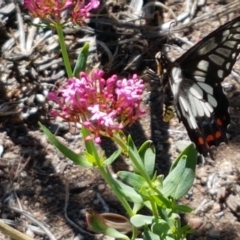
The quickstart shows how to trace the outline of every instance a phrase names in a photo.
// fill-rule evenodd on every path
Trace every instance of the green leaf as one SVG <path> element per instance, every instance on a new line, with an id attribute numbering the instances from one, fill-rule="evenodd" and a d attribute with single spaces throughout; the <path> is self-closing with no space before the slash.
<path id="1" fill-rule="evenodd" d="M 120 150 L 122 149 L 120 149 L 116 150 L 107 160 L 106 158 L 106 165 L 109 166 L 110 165 L 118 158 L 122 151 Z"/>
<path id="2" fill-rule="evenodd" d="M 94 156 L 91 154 L 87 152 L 84 152 L 84 154 L 86 158 L 88 161 L 89 162 L 94 166 L 95 165 L 95 161 L 96 161 Z"/>
<path id="3" fill-rule="evenodd" d="M 141 167 L 143 170 L 144 168 L 143 160 L 142 160 L 140 155 L 139 154 L 137 149 L 130 135 L 129 134 L 128 139 L 129 153 L 130 151 L 129 156 L 130 158 L 134 157 L 135 159 Z M 139 173 L 139 170 L 138 169 L 133 162 L 134 161 L 130 161 L 132 162 L 132 167 L 133 165 L 134 171 L 135 173 Z"/>
<path id="4" fill-rule="evenodd" d="M 144 229 L 143 235 L 143 239 L 146 240 L 161 240 L 159 236 L 155 234 L 151 231 L 148 229 Z"/>
<path id="5" fill-rule="evenodd" d="M 186 164 L 186 167 L 190 168 L 195 170 L 197 162 L 197 157 L 198 153 L 194 145 L 195 144 L 191 144 L 185 148 L 179 155 L 172 165 L 170 169 L 171 172 L 176 166 L 177 166 L 178 162 L 184 155 L 188 156 L 188 160 Z"/>
<path id="6" fill-rule="evenodd" d="M 123 171 L 119 171 L 117 175 L 118 175 L 120 179 L 126 183 L 131 186 L 137 191 L 139 192 L 141 189 L 142 188 L 145 186 L 147 187 L 148 186 L 144 178 L 141 176 L 137 174 L 131 172 Z"/>
<path id="7" fill-rule="evenodd" d="M 148 141 L 147 141 L 140 147 L 139 152 L 141 159 L 143 159 L 144 166 L 146 171 L 148 175 L 148 176 L 152 177 L 154 172 L 155 164 L 156 154 L 155 149 L 153 144 L 152 146 L 152 142 Z"/>
<path id="8" fill-rule="evenodd" d="M 142 209 L 144 205 L 142 202 L 138 203 L 140 202 L 136 203 L 136 201 L 133 205 L 133 208 L 132 209 L 134 213 L 136 213 L 141 209 Z"/>
<path id="9" fill-rule="evenodd" d="M 75 77 L 79 77 L 79 74 L 81 71 L 85 71 L 86 67 L 87 60 L 89 53 L 89 44 L 87 43 L 85 43 L 78 56 L 76 64 L 74 69 L 73 74 Z"/>
<path id="10" fill-rule="evenodd" d="M 137 202 L 135 203 L 140 202 L 138 203 L 143 202 L 143 200 L 140 194 L 139 194 L 131 187 L 123 183 L 118 180 L 113 178 L 113 183 L 116 188 L 123 194 L 125 198 L 132 202 Z"/>
<path id="11" fill-rule="evenodd" d="M 171 201 L 164 195 L 160 195 L 161 194 L 157 195 L 152 195 L 152 197 L 158 206 L 162 208 L 170 208 L 171 206 Z"/>
<path id="12" fill-rule="evenodd" d="M 197 151 L 193 146 L 192 144 L 186 148 L 180 155 L 173 164 L 170 172 L 163 182 L 163 184 L 162 193 L 167 197 L 171 196 L 174 199 L 178 199 L 187 193 L 191 187 L 192 187 L 195 175 L 195 170 L 197 162 Z"/>
<path id="13" fill-rule="evenodd" d="M 190 213 L 194 211 L 189 207 L 185 205 L 177 205 L 175 206 L 174 207 L 174 211 L 180 212 L 183 213 Z"/>
<path id="14" fill-rule="evenodd" d="M 170 240 L 175 240 L 175 238 L 174 238 L 171 230 L 169 226 L 164 220 L 161 219 L 160 218 L 158 223 L 154 223 L 152 226 L 152 232 L 159 236 L 161 238 L 159 239 Z"/>
<path id="15" fill-rule="evenodd" d="M 121 233 L 115 229 L 111 228 L 106 228 L 106 229 L 103 233 L 108 236 L 113 237 L 117 239 L 120 239 L 129 240 L 129 237 Z"/>
<path id="16" fill-rule="evenodd" d="M 70 149 L 68 148 L 57 139 L 45 126 L 40 123 L 39 122 L 40 127 L 48 138 L 51 143 L 65 156 L 74 162 L 75 164 L 80 165 L 83 167 L 91 167 L 93 166 L 86 158 L 82 156 L 77 154 Z"/>
<path id="17" fill-rule="evenodd" d="M 148 225 L 152 224 L 153 218 L 154 218 L 153 216 L 149 216 L 138 214 L 130 218 L 130 222 L 136 227 L 138 228 L 144 226 L 144 225 Z"/>

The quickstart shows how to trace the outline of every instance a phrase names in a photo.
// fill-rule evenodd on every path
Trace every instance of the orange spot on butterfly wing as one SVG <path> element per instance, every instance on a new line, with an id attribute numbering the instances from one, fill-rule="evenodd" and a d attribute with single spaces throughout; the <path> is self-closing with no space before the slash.
<path id="1" fill-rule="evenodd" d="M 216 123 L 218 126 L 222 126 L 223 124 L 221 119 L 219 118 L 216 119 Z M 224 116 L 223 119 L 224 120 L 227 118 Z"/>
<path id="2" fill-rule="evenodd" d="M 198 140 L 197 143 L 199 145 L 204 145 L 205 142 L 203 138 L 201 137 L 200 137 L 196 140 Z"/>
<path id="3" fill-rule="evenodd" d="M 216 131 L 215 136 L 216 140 L 217 139 L 222 137 L 222 132 L 220 131 Z"/>
<path id="4" fill-rule="evenodd" d="M 214 135 L 209 134 L 208 136 L 207 134 L 206 141 L 208 143 L 214 141 Z"/>

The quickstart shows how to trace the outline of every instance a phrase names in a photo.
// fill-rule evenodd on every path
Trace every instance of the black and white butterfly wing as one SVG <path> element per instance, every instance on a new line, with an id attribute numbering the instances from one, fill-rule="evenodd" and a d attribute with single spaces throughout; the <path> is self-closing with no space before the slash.
<path id="1" fill-rule="evenodd" d="M 210 153 L 210 148 L 213 144 L 217 146 L 222 142 L 227 142 L 226 133 L 228 124 L 230 123 L 230 116 L 228 110 L 228 101 L 222 90 L 221 83 L 230 73 L 240 52 L 240 16 L 222 26 L 208 35 L 174 62 L 168 70 L 168 76 L 174 99 L 177 114 L 180 120 L 185 126 L 188 132 L 190 139 L 195 143 L 197 148 L 200 153 L 206 156 Z"/>

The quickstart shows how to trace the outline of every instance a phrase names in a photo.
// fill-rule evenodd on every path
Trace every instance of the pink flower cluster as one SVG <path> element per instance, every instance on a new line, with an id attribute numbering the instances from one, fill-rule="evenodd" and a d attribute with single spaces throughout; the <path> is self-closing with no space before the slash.
<path id="1" fill-rule="evenodd" d="M 84 0 L 24 0 L 24 5 L 31 13 L 34 17 L 38 17 L 42 19 L 48 20 L 53 22 L 57 20 L 60 21 L 62 18 L 62 12 L 66 10 L 70 14 L 69 18 L 70 18 L 72 22 L 78 23 L 79 25 L 83 25 L 84 23 L 85 18 L 89 17 L 89 11 L 98 7 L 100 2 L 98 1 L 100 0 L 87 0 L 87 2 Z"/>
<path id="2" fill-rule="evenodd" d="M 59 106 L 61 110 L 51 110 L 51 116 L 59 116 L 69 122 L 79 122 L 91 131 L 96 142 L 100 142 L 100 135 L 104 135 L 111 136 L 117 130 L 121 130 L 125 126 L 131 124 L 139 118 L 139 117 L 146 112 L 140 107 L 141 99 L 144 87 L 142 80 L 138 79 L 137 75 L 133 75 L 132 79 L 126 79 L 118 80 L 116 74 L 105 80 L 103 77 L 104 72 L 100 70 L 94 70 L 92 75 L 88 75 L 84 72 L 80 73 L 80 78 L 70 78 L 61 89 L 59 89 L 57 93 L 49 92 L 49 99 L 55 101 Z"/>

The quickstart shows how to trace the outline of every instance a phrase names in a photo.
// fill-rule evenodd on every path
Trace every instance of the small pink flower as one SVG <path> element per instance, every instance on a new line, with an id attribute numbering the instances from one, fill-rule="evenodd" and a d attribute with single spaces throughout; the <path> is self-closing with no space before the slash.
<path id="1" fill-rule="evenodd" d="M 87 0 L 89 1 L 81 0 L 28 0 L 24 0 L 24 5 L 31 13 L 34 17 L 38 17 L 42 19 L 48 20 L 52 22 L 63 20 L 63 16 L 65 16 L 64 21 L 66 21 L 70 19 L 75 23 L 81 25 L 85 24 L 85 19 L 89 17 L 89 11 L 98 7 L 99 5 L 99 0 Z M 63 10 L 64 12 L 65 10 L 65 14 L 63 14 Z"/>
<path id="2" fill-rule="evenodd" d="M 95 9 L 99 7 L 100 1 L 98 0 L 88 0 L 86 1 L 82 0 L 77 0 L 74 8 L 71 15 L 71 20 L 75 23 L 79 24 L 80 26 L 84 24 L 85 24 L 85 19 L 89 17 L 89 11 L 92 11 L 90 10 Z"/>
<path id="3" fill-rule="evenodd" d="M 75 1 L 67 0 L 56 0 L 58 1 L 50 0 L 24 0 L 24 6 L 31 12 L 34 17 L 38 17 L 42 19 L 61 19 L 61 13 L 65 10 L 71 8 L 75 5 Z"/>
<path id="4" fill-rule="evenodd" d="M 144 86 L 142 80 L 138 79 L 137 75 L 133 75 L 132 79 L 127 79 L 119 80 L 116 75 L 114 75 L 107 79 L 103 78 L 104 73 L 100 70 L 95 70 L 91 75 L 87 75 L 84 71 L 80 74 L 80 78 L 71 78 L 59 89 L 57 93 L 49 93 L 49 99 L 57 103 L 60 110 L 53 110 L 51 113 L 53 117 L 59 116 L 69 122 L 80 122 L 82 125 L 90 130 L 92 134 L 91 139 L 94 138 L 96 143 L 100 143 L 100 135 L 112 136 L 115 131 L 122 130 L 124 126 L 131 124 L 146 112 L 140 107 L 140 104 Z"/>

